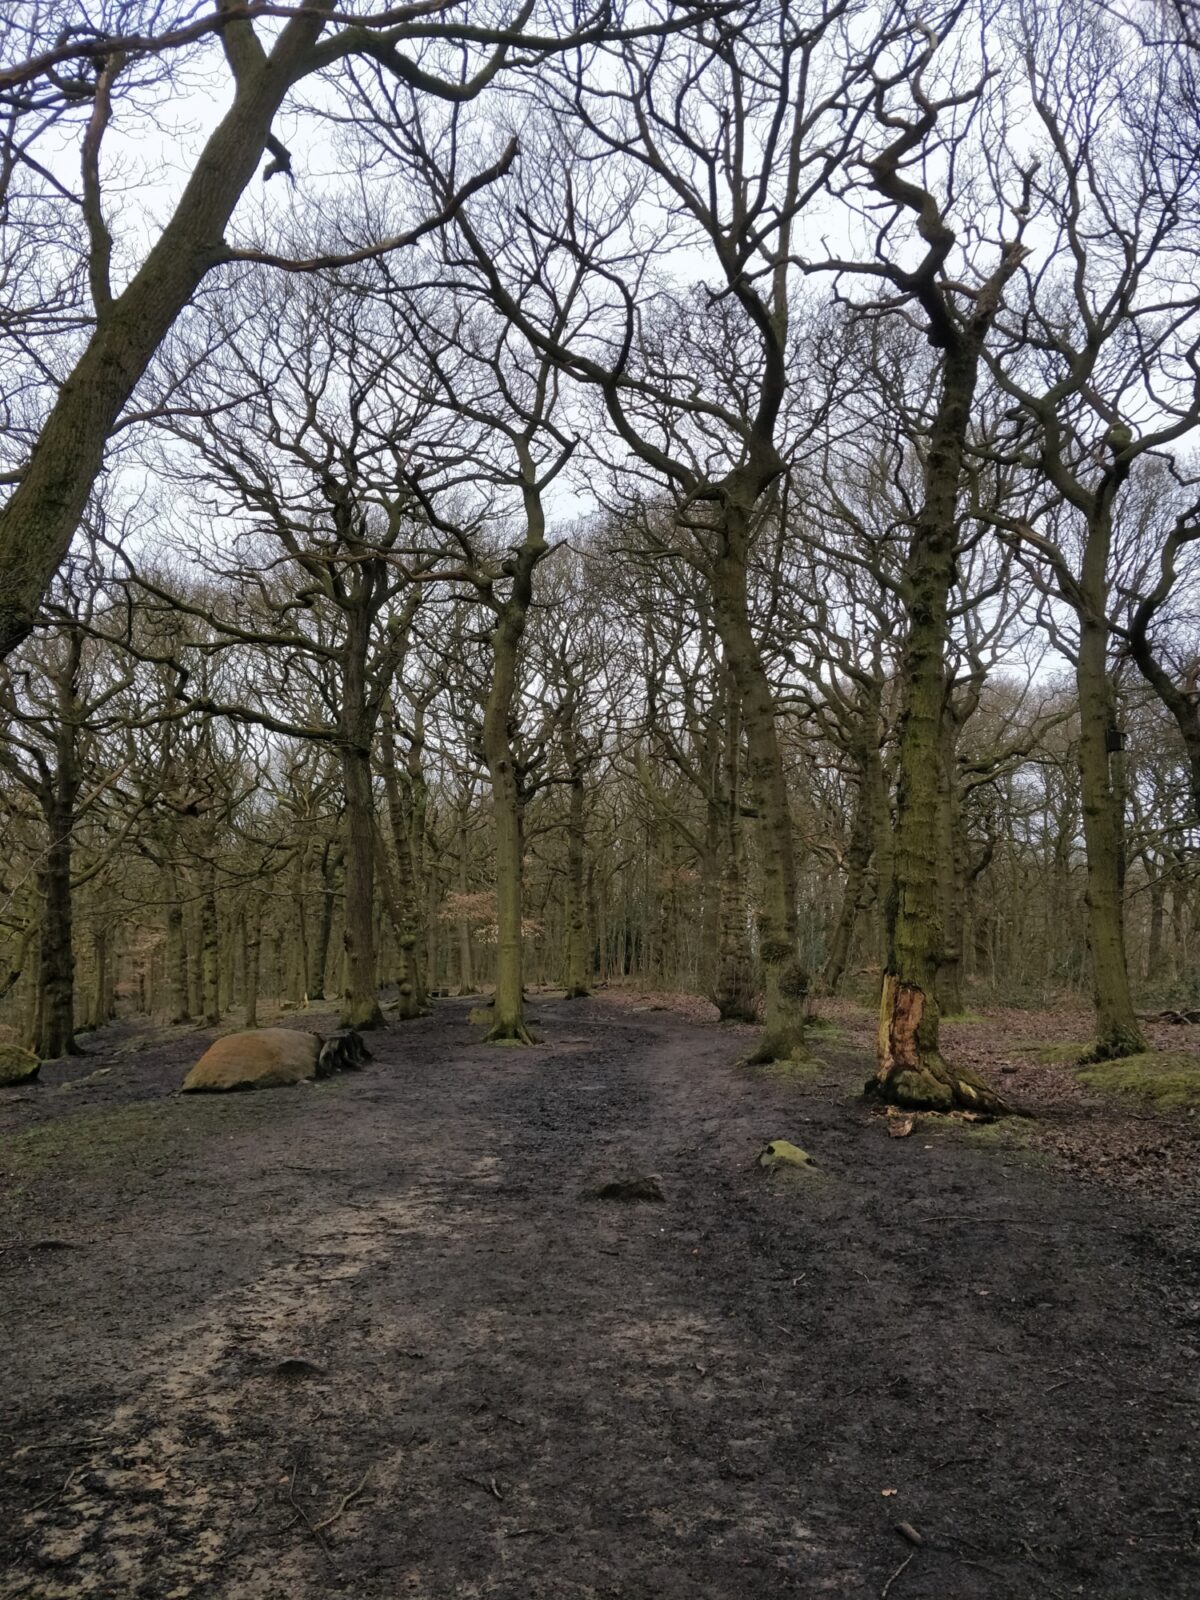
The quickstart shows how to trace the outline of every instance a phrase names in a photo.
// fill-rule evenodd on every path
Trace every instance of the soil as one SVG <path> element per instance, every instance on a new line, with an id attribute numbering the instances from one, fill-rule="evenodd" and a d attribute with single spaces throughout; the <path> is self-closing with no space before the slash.
<path id="1" fill-rule="evenodd" d="M 1165 1600 L 1200 1593 L 1195 1435 L 1200 1322 L 1196 1125 L 1154 1120 L 1167 1145 L 1191 1144 L 1160 1189 L 1064 1158 L 1055 1141 L 1089 1112 L 1042 1085 L 1043 1120 L 985 1126 L 925 1117 L 902 1139 L 856 1098 L 869 1064 L 853 1025 L 820 1035 L 818 1065 L 777 1072 L 737 1067 L 751 1035 L 655 1000 L 537 1000 L 541 1048 L 489 1049 L 465 1019 L 469 1002 L 439 1001 L 433 1016 L 371 1037 L 375 1059 L 362 1073 L 259 1093 L 181 1099 L 177 1087 L 212 1035 L 114 1027 L 0 1103 L 0 1313 L 7 1357 L 0 1380 L 0 1595 L 45 1600 L 333 1600 L 468 1600 L 751 1600 L 784 1594 L 950 1600 L 1075 1596 Z M 817 1166 L 769 1175 L 755 1157 L 774 1138 L 801 1145 Z M 606 1181 L 655 1175 L 663 1201 L 597 1199 Z M 327 1017 L 283 1019 L 320 1030 Z"/>

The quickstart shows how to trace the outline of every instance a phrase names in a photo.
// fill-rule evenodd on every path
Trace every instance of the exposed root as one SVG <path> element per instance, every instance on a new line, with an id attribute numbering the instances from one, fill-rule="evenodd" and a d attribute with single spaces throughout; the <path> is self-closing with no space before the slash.
<path id="1" fill-rule="evenodd" d="M 966 1067 L 950 1067 L 937 1048 L 937 1012 L 920 986 L 903 982 L 891 972 L 884 977 L 879 1026 L 879 1068 L 863 1088 L 865 1097 L 908 1110 L 946 1112 L 957 1109 L 992 1115 L 1028 1115 L 996 1092 L 979 1074 Z"/>
<path id="2" fill-rule="evenodd" d="M 1090 1065 L 1108 1061 L 1119 1060 L 1146 1053 L 1149 1049 L 1147 1041 L 1138 1029 L 1112 1028 L 1078 1058 L 1078 1066 Z"/>
<path id="3" fill-rule="evenodd" d="M 533 1046 L 542 1042 L 522 1021 L 517 1024 L 496 1022 L 485 1037 L 485 1043 L 495 1045 L 515 1047 Z"/>
<path id="4" fill-rule="evenodd" d="M 755 1049 L 743 1059 L 743 1066 L 762 1066 L 782 1062 L 806 1060 L 810 1057 L 802 1037 L 798 1038 L 791 1035 L 785 1036 L 766 1034 Z"/>

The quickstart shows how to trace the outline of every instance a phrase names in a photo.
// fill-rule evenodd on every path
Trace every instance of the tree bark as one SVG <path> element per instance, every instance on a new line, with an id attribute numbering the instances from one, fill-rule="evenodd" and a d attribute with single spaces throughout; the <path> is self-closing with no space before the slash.
<path id="1" fill-rule="evenodd" d="M 759 941 L 765 988 L 764 1033 L 750 1060 L 763 1063 L 803 1055 L 809 977 L 798 957 L 797 878 L 793 832 L 773 694 L 748 615 L 747 578 L 750 508 L 732 499 L 726 507 L 721 552 L 713 566 L 711 577 L 716 620 L 730 673 L 737 689 L 746 744 L 748 785 L 756 814 L 759 839 Z"/>
<path id="2" fill-rule="evenodd" d="M 867 1093 L 889 1102 L 918 1109 L 948 1110 L 955 1106 L 998 1112 L 1010 1108 L 972 1069 L 951 1066 L 941 1057 L 935 983 L 943 949 L 944 917 L 941 890 L 941 836 L 939 813 L 942 720 L 946 705 L 946 656 L 949 598 L 956 574 L 957 506 L 967 428 L 977 379 L 978 349 L 957 339 L 944 354 L 940 396 L 923 468 L 923 504 L 914 526 L 906 573 L 908 624 L 902 671 L 904 698 L 898 734 L 898 764 L 893 879 L 886 903 L 887 950 L 880 1006 L 877 1072 L 867 1085 Z"/>
<path id="3" fill-rule="evenodd" d="M 201 970 L 202 992 L 202 1015 L 205 1025 L 213 1026 L 221 1020 L 219 989 L 220 931 L 216 900 L 215 871 L 211 862 L 207 862 L 200 909 Z"/>
<path id="4" fill-rule="evenodd" d="M 1086 891 L 1096 1028 L 1092 1057 L 1098 1061 L 1142 1053 L 1148 1047 L 1134 1011 L 1125 950 L 1123 892 L 1123 811 L 1111 778 L 1109 740 L 1116 729 L 1115 708 L 1107 660 L 1109 636 L 1102 593 L 1095 592 L 1099 574 L 1107 569 L 1107 545 L 1103 528 L 1090 530 L 1085 560 L 1084 597 L 1076 671 L 1080 724 L 1079 763 L 1087 869 Z M 1104 551 L 1091 547 L 1105 541 Z"/>
<path id="5" fill-rule="evenodd" d="M 526 536 L 512 560 L 511 590 L 505 601 L 494 602 L 496 619 L 491 634 L 493 670 L 484 709 L 482 743 L 492 789 L 497 913 L 496 980 L 493 1023 L 488 1035 L 489 1043 L 528 1044 L 535 1041 L 523 1018 L 523 880 L 524 866 L 523 805 L 509 729 L 516 688 L 520 647 L 532 598 L 534 570 L 546 551 L 544 513 L 531 460 L 523 462 Z"/>
<path id="6" fill-rule="evenodd" d="M 567 952 L 566 997 L 571 1000 L 588 996 L 588 961 L 590 942 L 587 920 L 585 793 L 583 770 L 572 729 L 564 737 L 564 748 L 569 772 L 567 838 Z"/>
<path id="7" fill-rule="evenodd" d="M 746 896 L 746 856 L 741 811 L 741 720 L 738 692 L 731 673 L 723 674 L 724 708 L 719 800 L 719 815 L 721 827 L 721 853 L 719 923 L 716 976 L 711 996 L 722 1021 L 754 1022 L 757 1018 L 755 964 L 750 946 Z"/>

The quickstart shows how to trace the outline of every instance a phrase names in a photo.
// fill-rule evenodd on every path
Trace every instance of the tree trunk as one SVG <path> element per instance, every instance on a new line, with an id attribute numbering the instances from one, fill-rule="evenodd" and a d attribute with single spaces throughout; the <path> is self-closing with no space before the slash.
<path id="1" fill-rule="evenodd" d="M 261 942 L 261 908 L 256 899 L 252 899 L 245 907 L 243 919 L 244 1015 L 244 1028 L 253 1029 L 258 1026 L 259 973 Z"/>
<path id="2" fill-rule="evenodd" d="M 825 990 L 830 996 L 838 993 L 847 966 L 855 928 L 866 896 L 867 876 L 874 850 L 875 831 L 874 822 L 875 797 L 871 791 L 871 780 L 865 758 L 859 761 L 860 773 L 846 858 L 846 877 L 840 910 L 831 937 L 822 977 Z"/>
<path id="3" fill-rule="evenodd" d="M 526 537 L 513 559 L 512 587 L 508 599 L 496 605 L 496 622 L 491 634 L 493 672 L 484 708 L 482 743 L 492 789 L 494 828 L 497 925 L 494 1017 L 488 1040 L 497 1044 L 527 1044 L 535 1042 L 523 1018 L 523 799 L 520 793 L 509 729 L 517 683 L 519 652 L 531 600 L 534 569 L 546 551 L 544 516 L 532 466 L 525 464 L 524 496 L 526 517 Z"/>
<path id="4" fill-rule="evenodd" d="M 724 673 L 724 732 L 722 742 L 719 805 L 721 833 L 720 907 L 716 978 L 710 994 L 722 1021 L 756 1021 L 755 963 L 750 945 L 746 895 L 746 863 L 741 808 L 741 720 L 737 687 L 730 673 Z"/>
<path id="5" fill-rule="evenodd" d="M 94 962 L 93 984 L 88 1009 L 88 1026 L 93 1029 L 102 1028 L 113 1016 L 113 994 L 110 927 L 102 919 L 95 919 L 92 928 L 92 939 Z"/>
<path id="6" fill-rule="evenodd" d="M 952 1068 L 941 1056 L 935 983 L 942 952 L 944 925 L 940 875 L 939 780 L 942 720 L 946 705 L 946 656 L 949 597 L 956 576 L 957 506 L 965 439 L 977 377 L 978 351 L 956 347 L 944 352 L 941 394 L 924 465 L 923 506 L 914 526 L 906 573 L 908 622 L 902 669 L 904 699 L 899 728 L 893 879 L 886 903 L 887 954 L 881 995 L 877 1070 L 866 1091 L 888 1102 L 919 1109 L 947 1110 L 955 1106 L 997 1112 L 1009 1108 L 970 1068 Z"/>
<path id="7" fill-rule="evenodd" d="M 177 1024 L 190 1020 L 188 955 L 184 924 L 184 915 L 178 873 L 172 865 L 167 869 L 166 880 L 167 905 L 166 914 L 166 971 L 170 1008 L 170 1022 Z"/>
<path id="8" fill-rule="evenodd" d="M 346 866 L 343 911 L 343 931 L 346 960 L 346 985 L 341 1014 L 341 1026 L 358 1030 L 380 1027 L 384 1019 L 378 1003 L 374 925 L 375 827 L 369 752 L 357 747 L 342 749 L 342 768 L 345 793 L 344 840 Z"/>
<path id="9" fill-rule="evenodd" d="M 414 831 L 411 805 L 403 794 L 396 766 L 391 729 L 386 729 L 383 741 L 383 775 L 391 834 L 392 852 L 390 864 L 385 858 L 384 871 L 389 874 L 390 901 L 389 908 L 395 932 L 399 960 L 397 1017 L 401 1020 L 411 1020 L 420 1016 L 423 1011 L 420 976 L 420 920 L 417 889 L 412 858 Z"/>
<path id="10" fill-rule="evenodd" d="M 585 799 L 583 773 L 572 737 L 565 743 L 570 776 L 567 833 L 567 956 L 566 997 L 571 1000 L 588 996 L 588 958 L 590 947 L 587 920 Z"/>
<path id="11" fill-rule="evenodd" d="M 71 815 L 65 811 L 57 795 L 47 817 L 50 839 L 38 876 L 43 901 L 38 972 L 39 996 L 35 1053 L 45 1060 L 79 1053 L 75 1040 L 74 1017 L 74 966 L 71 873 L 72 864 Z"/>
<path id="12" fill-rule="evenodd" d="M 325 997 L 328 954 L 334 917 L 336 896 L 334 880 L 342 859 L 341 853 L 332 849 L 327 842 L 322 852 L 321 863 L 321 910 L 315 937 L 310 946 L 310 964 L 308 990 L 313 997 L 321 1001 Z"/>
<path id="13" fill-rule="evenodd" d="M 205 1025 L 211 1026 L 220 1022 L 219 983 L 220 933 L 212 865 L 206 863 L 206 876 L 202 894 L 200 934 L 201 940 L 202 1014 Z"/>
<path id="14" fill-rule="evenodd" d="M 964 1011 L 963 990 L 963 906 L 965 898 L 965 869 L 957 763 L 958 723 L 951 708 L 944 708 L 939 743 L 939 828 L 938 869 L 943 922 L 943 934 L 935 986 L 939 1012 L 943 1015 L 960 1015 Z"/>
<path id="15" fill-rule="evenodd" d="M 764 1063 L 803 1055 L 809 978 L 798 957 L 797 880 L 793 832 L 773 697 L 757 640 L 748 619 L 747 570 L 750 509 L 731 502 L 726 508 L 722 548 L 711 575 L 717 625 L 729 669 L 737 689 L 746 744 L 748 787 L 757 815 L 759 878 L 758 922 L 765 991 L 765 1031 L 750 1060 Z"/>
<path id="16" fill-rule="evenodd" d="M 1107 662 L 1108 636 L 1103 595 L 1085 575 L 1084 590 L 1091 589 L 1086 612 L 1080 616 L 1080 639 L 1075 672 L 1080 718 L 1079 761 L 1087 867 L 1086 894 L 1097 1036 L 1091 1054 L 1095 1060 L 1119 1058 L 1144 1052 L 1148 1047 L 1134 1012 L 1125 951 L 1122 884 L 1123 866 L 1123 820 L 1120 803 L 1111 779 L 1109 742 L 1117 743 L 1115 709 Z M 1102 555 L 1089 548 L 1084 562 L 1103 571 L 1107 565 L 1107 547 Z M 1089 531 L 1089 547 L 1103 539 L 1103 532 Z"/>
<path id="17" fill-rule="evenodd" d="M 1150 910 L 1145 969 L 1145 976 L 1148 982 L 1155 982 L 1163 976 L 1163 939 L 1165 919 L 1165 891 L 1158 864 L 1147 858 L 1147 869 L 1155 874 L 1149 890 Z"/>
<path id="18" fill-rule="evenodd" d="M 464 913 L 456 919 L 459 979 L 459 995 L 467 995 L 475 993 L 475 981 L 470 921 Z M 458 891 L 463 904 L 468 892 L 467 847 L 468 837 L 464 816 L 459 835 L 457 866 Z"/>

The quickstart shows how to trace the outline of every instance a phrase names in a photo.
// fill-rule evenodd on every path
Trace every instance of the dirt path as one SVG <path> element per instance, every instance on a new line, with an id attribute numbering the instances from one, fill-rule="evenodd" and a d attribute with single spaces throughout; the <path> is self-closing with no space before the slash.
<path id="1" fill-rule="evenodd" d="M 382 1039 L 368 1072 L 311 1088 L 189 1101 L 171 1093 L 198 1049 L 195 1035 L 57 1071 L 69 1080 L 108 1062 L 110 1074 L 68 1090 L 51 1083 L 0 1107 L 1 1316 L 8 1359 L 0 1386 L 0 1595 L 45 1600 L 327 1600 L 467 1600 L 751 1600 L 781 1594 L 877 1597 L 911 1551 L 893 1525 L 911 1523 L 926 1539 L 889 1589 L 892 1600 L 1073 1596 L 1166 1600 L 1200 1593 L 1194 1429 L 1200 1307 L 1194 1221 L 1083 1184 L 961 1127 L 894 1141 L 850 1096 L 865 1064 L 831 1046 L 818 1073 L 789 1081 L 735 1070 L 738 1035 L 600 1001 L 541 1006 L 547 1048 L 504 1053 L 479 1046 L 458 1002 Z M 630 1207 L 580 1197 L 595 1174 L 659 1172 L 667 1201 Z M 821 1178 L 780 1185 L 752 1164 L 763 1142 L 790 1136 L 820 1162 Z"/>

